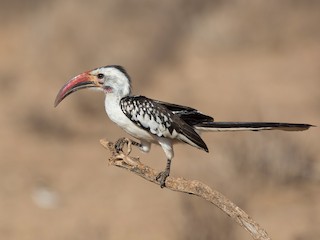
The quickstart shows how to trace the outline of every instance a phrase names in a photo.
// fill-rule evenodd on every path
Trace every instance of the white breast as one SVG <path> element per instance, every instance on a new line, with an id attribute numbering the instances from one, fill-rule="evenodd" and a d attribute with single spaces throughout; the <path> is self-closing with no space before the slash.
<path id="1" fill-rule="evenodd" d="M 151 142 L 156 142 L 156 141 L 152 135 L 147 131 L 139 127 L 130 120 L 122 111 L 119 103 L 120 99 L 112 94 L 106 94 L 105 103 L 105 109 L 108 116 L 111 120 L 123 129 L 129 134 L 134 137 L 141 140 L 145 140 Z"/>

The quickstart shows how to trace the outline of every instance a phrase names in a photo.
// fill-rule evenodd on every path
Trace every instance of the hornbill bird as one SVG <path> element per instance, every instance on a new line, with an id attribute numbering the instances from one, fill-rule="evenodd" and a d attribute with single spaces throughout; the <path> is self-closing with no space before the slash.
<path id="1" fill-rule="evenodd" d="M 167 163 L 164 171 L 160 172 L 157 179 L 161 187 L 165 187 L 165 182 L 170 173 L 171 161 L 174 155 L 173 144 L 179 142 L 185 143 L 208 152 L 208 148 L 202 139 L 199 134 L 205 131 L 233 131 L 250 130 L 254 131 L 265 130 L 274 130 L 297 131 L 306 130 L 313 125 L 308 124 L 292 123 L 266 122 L 215 122 L 212 117 L 204 114 L 193 108 L 152 99 L 143 96 L 131 94 L 131 80 L 128 74 L 124 68 L 118 65 L 109 65 L 91 70 L 78 75 L 71 79 L 61 88 L 56 97 L 54 105 L 55 107 L 66 97 L 70 94 L 81 89 L 92 88 L 100 90 L 105 93 L 105 110 L 110 119 L 132 136 L 140 141 L 138 142 L 132 141 L 132 144 L 138 146 L 143 152 L 149 152 L 152 143 L 160 145 L 165 153 L 167 159 Z M 120 151 L 120 145 L 123 146 L 121 139 L 116 142 L 116 148 Z"/>

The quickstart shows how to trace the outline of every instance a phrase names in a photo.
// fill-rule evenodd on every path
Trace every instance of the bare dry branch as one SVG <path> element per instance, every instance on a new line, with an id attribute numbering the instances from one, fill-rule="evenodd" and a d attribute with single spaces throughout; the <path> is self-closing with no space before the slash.
<path id="1" fill-rule="evenodd" d="M 250 233 L 253 239 L 260 240 L 270 240 L 271 238 L 263 228 L 257 223 L 245 212 L 239 207 L 219 192 L 196 180 L 189 180 L 182 178 L 177 178 L 169 176 L 166 181 L 166 185 L 165 187 L 171 190 L 195 195 L 213 204 L 219 208 L 236 222 Z M 104 139 L 100 139 L 100 143 L 111 152 L 111 156 L 109 159 L 109 164 L 115 166 L 125 169 L 149 181 L 159 185 L 159 183 L 156 179 L 158 172 L 155 170 L 141 163 L 138 158 L 129 157 L 131 150 L 131 145 L 129 140 L 127 151 L 126 153 L 122 152 L 118 153 L 115 148 L 115 144 Z"/>

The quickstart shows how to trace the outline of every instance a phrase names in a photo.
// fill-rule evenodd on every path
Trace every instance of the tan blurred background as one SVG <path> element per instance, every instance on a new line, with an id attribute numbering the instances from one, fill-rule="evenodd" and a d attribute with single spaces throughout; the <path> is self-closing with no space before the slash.
<path id="1" fill-rule="evenodd" d="M 247 1 L 145 1 L 78 1 L 74 0 L 38 1 L 1 0 L 0 6 L 0 55 L 1 107 L 0 124 L 1 128 L 0 175 L 0 239 L 12 240 L 105 239 L 250 239 L 249 235 L 215 207 L 200 199 L 162 189 L 131 174 L 107 165 L 108 152 L 100 146 L 99 139 L 104 137 L 113 140 L 126 135 L 106 118 L 102 94 L 89 91 L 81 91 L 69 97 L 57 108 L 52 107 L 57 90 L 71 77 L 86 70 L 109 64 L 119 64 L 125 66 L 133 79 L 134 93 L 194 107 L 214 116 L 217 121 L 281 121 L 309 123 L 320 126 L 320 2 L 295 0 Z M 219 190 L 245 210 L 268 231 L 273 238 L 285 240 L 320 239 L 320 164 L 319 127 L 308 131 L 294 133 L 280 132 L 216 133 L 203 135 L 210 149 L 209 155 L 192 147 L 177 146 L 171 175 L 200 180 Z M 158 169 L 163 169 L 166 160 L 160 147 L 154 147 L 148 156 L 135 150 L 134 155 L 140 155 L 144 162 Z"/>

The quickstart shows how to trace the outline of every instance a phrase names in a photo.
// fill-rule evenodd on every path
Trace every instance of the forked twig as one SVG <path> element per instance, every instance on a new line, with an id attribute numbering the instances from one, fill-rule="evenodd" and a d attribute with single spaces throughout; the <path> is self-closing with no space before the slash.
<path id="1" fill-rule="evenodd" d="M 213 204 L 219 208 L 236 222 L 250 233 L 253 239 L 260 240 L 270 240 L 271 238 L 263 228 L 257 223 L 245 212 L 239 207 L 219 192 L 196 180 L 189 180 L 178 177 L 178 178 L 169 176 L 166 181 L 166 185 L 165 187 L 171 190 L 195 195 Z M 101 138 L 100 143 L 111 152 L 111 156 L 109 159 L 109 164 L 115 166 L 125 169 L 149 181 L 159 185 L 159 183 L 156 179 L 158 172 L 155 170 L 141 163 L 138 158 L 130 157 L 128 156 L 131 151 L 131 145 L 129 141 L 128 146 L 127 153 L 121 152 L 117 152 L 114 143 L 113 143 Z"/>

